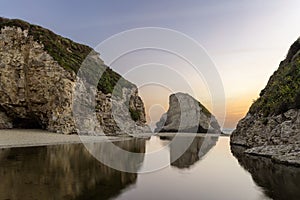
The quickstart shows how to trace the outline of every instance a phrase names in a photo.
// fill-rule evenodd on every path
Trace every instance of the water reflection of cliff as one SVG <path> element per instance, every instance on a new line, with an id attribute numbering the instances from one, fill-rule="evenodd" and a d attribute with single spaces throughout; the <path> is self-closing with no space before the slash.
<path id="1" fill-rule="evenodd" d="M 181 169 L 182 168 L 188 168 L 194 164 L 207 154 L 212 148 L 212 147 L 216 145 L 218 138 L 217 136 L 195 137 L 191 143 L 191 139 L 189 136 L 185 137 L 186 136 L 181 136 L 179 137 L 178 137 L 170 143 L 170 155 L 171 165 Z M 171 140 L 174 138 L 172 137 L 161 136 L 161 139 L 167 140 Z"/>
<path id="2" fill-rule="evenodd" d="M 44 147 L 36 147 L 8 149 L 0 150 L 0 199 L 108 199 L 119 194 L 121 190 L 136 182 L 137 174 L 121 172 L 110 168 L 102 164 L 92 157 L 82 144 L 74 144 L 72 145 L 63 145 Z M 130 140 L 126 141 L 118 142 L 118 146 L 136 153 L 145 153 L 145 140 Z M 119 160 L 119 164 L 127 165 L 127 168 L 137 169 L 143 161 L 143 155 L 137 160 L 128 161 L 118 157 L 112 152 L 114 159 Z M 108 150 L 103 156 L 111 157 L 111 155 Z M 107 143 L 98 143 L 97 145 L 102 146 Z"/>
<path id="3" fill-rule="evenodd" d="M 252 177 L 256 184 L 262 188 L 264 193 L 271 198 L 275 200 L 287 200 L 285 199 L 294 200 L 300 200 L 300 168 L 297 168 L 273 163 L 270 159 L 262 157 L 248 155 L 243 153 L 245 148 L 238 146 L 231 146 L 231 150 L 233 154 L 238 160 L 239 164 L 251 173 Z"/>

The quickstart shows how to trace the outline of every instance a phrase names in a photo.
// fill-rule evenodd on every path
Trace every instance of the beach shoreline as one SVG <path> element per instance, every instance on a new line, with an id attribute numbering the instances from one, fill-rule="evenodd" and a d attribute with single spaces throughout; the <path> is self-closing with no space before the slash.
<path id="1" fill-rule="evenodd" d="M 119 140 L 130 139 L 130 137 L 122 136 L 80 136 L 75 134 L 67 135 L 50 132 L 45 130 L 35 129 L 2 129 L 0 132 L 0 149 L 7 148 L 27 147 L 55 145 L 66 144 L 90 143 L 98 142 L 119 141 Z"/>
<path id="2" fill-rule="evenodd" d="M 217 134 L 207 134 L 199 133 L 195 134 L 185 133 L 158 133 L 154 134 L 154 133 L 127 135 L 107 136 L 103 135 L 99 136 L 94 136 L 80 135 L 74 134 L 68 135 L 50 132 L 45 130 L 37 129 L 0 129 L 0 149 L 7 148 L 27 147 L 42 146 L 56 145 L 65 144 L 92 143 L 99 142 L 106 142 L 110 141 L 111 142 L 129 139 L 136 138 L 148 138 L 152 136 L 167 136 L 171 137 L 178 136 L 185 136 L 198 137 L 213 136 L 213 137 L 224 136 Z"/>

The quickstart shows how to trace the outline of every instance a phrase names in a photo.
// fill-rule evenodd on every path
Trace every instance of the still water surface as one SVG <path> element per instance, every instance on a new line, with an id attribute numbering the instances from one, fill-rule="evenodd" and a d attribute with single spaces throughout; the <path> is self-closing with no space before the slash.
<path id="1" fill-rule="evenodd" d="M 252 200 L 275 199 L 286 200 L 300 199 L 300 169 L 271 163 L 270 159 L 243 155 L 241 147 L 230 147 L 228 137 L 213 137 L 203 144 L 203 137 L 196 137 L 188 150 L 178 159 L 163 169 L 148 173 L 127 173 L 112 169 L 97 161 L 86 149 L 82 144 L 57 145 L 55 146 L 0 149 L 0 200 L 5 199 L 90 199 L 146 200 L 150 199 L 161 200 L 194 200 L 198 199 L 209 200 Z M 115 142 L 120 148 L 138 153 L 151 152 L 160 149 L 163 156 L 152 161 L 147 155 L 133 159 L 119 157 L 115 152 L 107 152 L 102 155 L 110 159 L 113 154 L 113 159 L 117 161 L 119 165 L 124 165 L 126 169 L 144 171 L 154 162 L 159 162 L 166 159 L 171 160 L 181 144 L 171 145 L 167 148 L 161 149 L 173 138 L 153 136 L 150 140 L 137 139 Z M 97 148 L 105 149 L 106 143 L 97 143 Z"/>

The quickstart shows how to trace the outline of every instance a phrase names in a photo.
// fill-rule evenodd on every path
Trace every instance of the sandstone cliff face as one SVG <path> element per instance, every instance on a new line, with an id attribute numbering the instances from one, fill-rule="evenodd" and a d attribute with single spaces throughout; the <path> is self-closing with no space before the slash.
<path id="1" fill-rule="evenodd" d="M 273 161 L 279 163 L 300 166 L 300 153 L 299 149 L 300 143 L 300 39 L 298 39 L 291 47 L 285 60 L 281 62 L 278 70 L 273 74 L 265 88 L 261 91 L 260 96 L 252 105 L 246 117 L 239 122 L 236 129 L 231 136 L 231 144 L 241 145 L 252 148 L 245 151 L 245 153 L 255 155 L 269 157 Z"/>
<path id="2" fill-rule="evenodd" d="M 279 69 L 273 74 L 264 90 L 260 93 L 260 97 L 254 102 L 245 118 L 239 122 L 236 129 L 231 136 L 231 143 L 252 147 L 266 145 L 270 145 L 293 144 L 300 143 L 300 62 L 300 40 L 298 39 L 291 47 L 285 60 L 281 62 Z"/>
<path id="3" fill-rule="evenodd" d="M 265 145 L 295 144 L 300 142 L 300 113 L 299 109 L 290 109 L 290 110 L 279 115 L 265 117 L 254 114 L 247 114 L 247 116 L 239 122 L 236 130 L 232 133 L 231 138 L 231 143 L 245 146 L 249 147 L 253 147 Z"/>
<path id="4" fill-rule="evenodd" d="M 161 120 L 157 124 L 156 132 L 183 132 L 204 133 L 208 132 L 213 133 L 221 133 L 219 124 L 216 119 L 203 105 L 188 94 L 181 93 L 171 94 L 169 100 L 169 108 L 166 114 L 162 115 Z"/>
<path id="5" fill-rule="evenodd" d="M 27 23 L 19 20 L 11 20 L 0 18 L 0 128 L 42 128 L 50 131 L 67 134 L 80 132 L 75 124 L 73 111 L 74 97 L 74 90 L 78 87 L 85 85 L 86 80 L 79 80 L 76 76 L 77 71 L 85 58 L 93 50 L 89 47 L 75 43 L 70 40 L 56 35 L 50 31 Z M 130 127 L 125 127 L 127 131 L 137 130 L 138 131 L 149 130 L 145 125 L 145 115 L 143 103 L 138 94 L 136 86 L 123 79 L 124 87 L 122 85 L 117 88 L 120 93 L 125 96 L 113 99 L 111 93 L 113 85 L 116 82 L 122 77 L 105 66 L 102 60 L 97 56 L 90 56 L 103 72 L 104 71 L 105 79 L 101 79 L 95 89 L 95 99 L 91 99 L 86 101 L 95 101 L 95 113 L 97 117 L 97 123 L 100 129 L 94 130 L 89 130 L 89 134 L 98 134 L 98 132 L 103 132 L 107 134 L 116 134 L 125 131 L 117 125 L 126 123 Z M 115 121 L 112 110 L 114 102 L 124 109 L 128 109 L 126 113 L 136 114 L 133 121 L 130 115 L 125 115 L 119 118 L 123 123 Z M 83 89 L 87 90 L 91 88 L 82 87 Z M 88 122 L 87 118 L 83 123 Z M 127 101 L 127 105 L 123 104 Z"/>

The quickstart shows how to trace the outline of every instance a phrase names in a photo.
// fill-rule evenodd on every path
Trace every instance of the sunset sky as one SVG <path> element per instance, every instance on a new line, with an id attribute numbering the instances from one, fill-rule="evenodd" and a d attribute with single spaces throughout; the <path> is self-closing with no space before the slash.
<path id="1" fill-rule="evenodd" d="M 50 29 L 56 33 L 95 48 L 99 43 L 113 35 L 129 29 L 145 27 L 161 27 L 175 30 L 183 33 L 197 41 L 206 51 L 214 63 L 223 82 L 226 100 L 226 117 L 224 128 L 234 128 L 238 120 L 244 116 L 253 100 L 257 98 L 260 91 L 266 84 L 269 78 L 284 58 L 290 46 L 300 35 L 300 28 L 299 24 L 300 18 L 300 1 L 296 0 L 255 0 L 249 1 L 237 0 L 219 1 L 215 0 L 207 1 L 197 0 L 191 1 L 187 0 L 183 1 L 176 0 L 170 1 L 159 0 L 147 1 L 127 0 L 113 1 L 35 1 L 31 0 L 25 1 L 2 0 L 0 10 L 0 15 L 9 18 L 18 18 Z M 168 92 L 162 92 L 163 88 L 158 89 L 154 100 L 152 88 L 144 87 L 141 92 L 148 112 L 153 102 L 161 104 L 161 107 L 156 107 L 153 112 L 161 113 L 167 109 L 168 101 L 167 96 Z M 202 83 L 199 83 L 199 87 L 194 96 L 210 109 L 211 107 L 206 95 L 201 93 Z M 128 76 L 128 79 L 134 82 L 136 78 Z M 191 86 L 195 87 L 196 83 Z M 159 95 L 161 89 L 161 97 Z"/>

